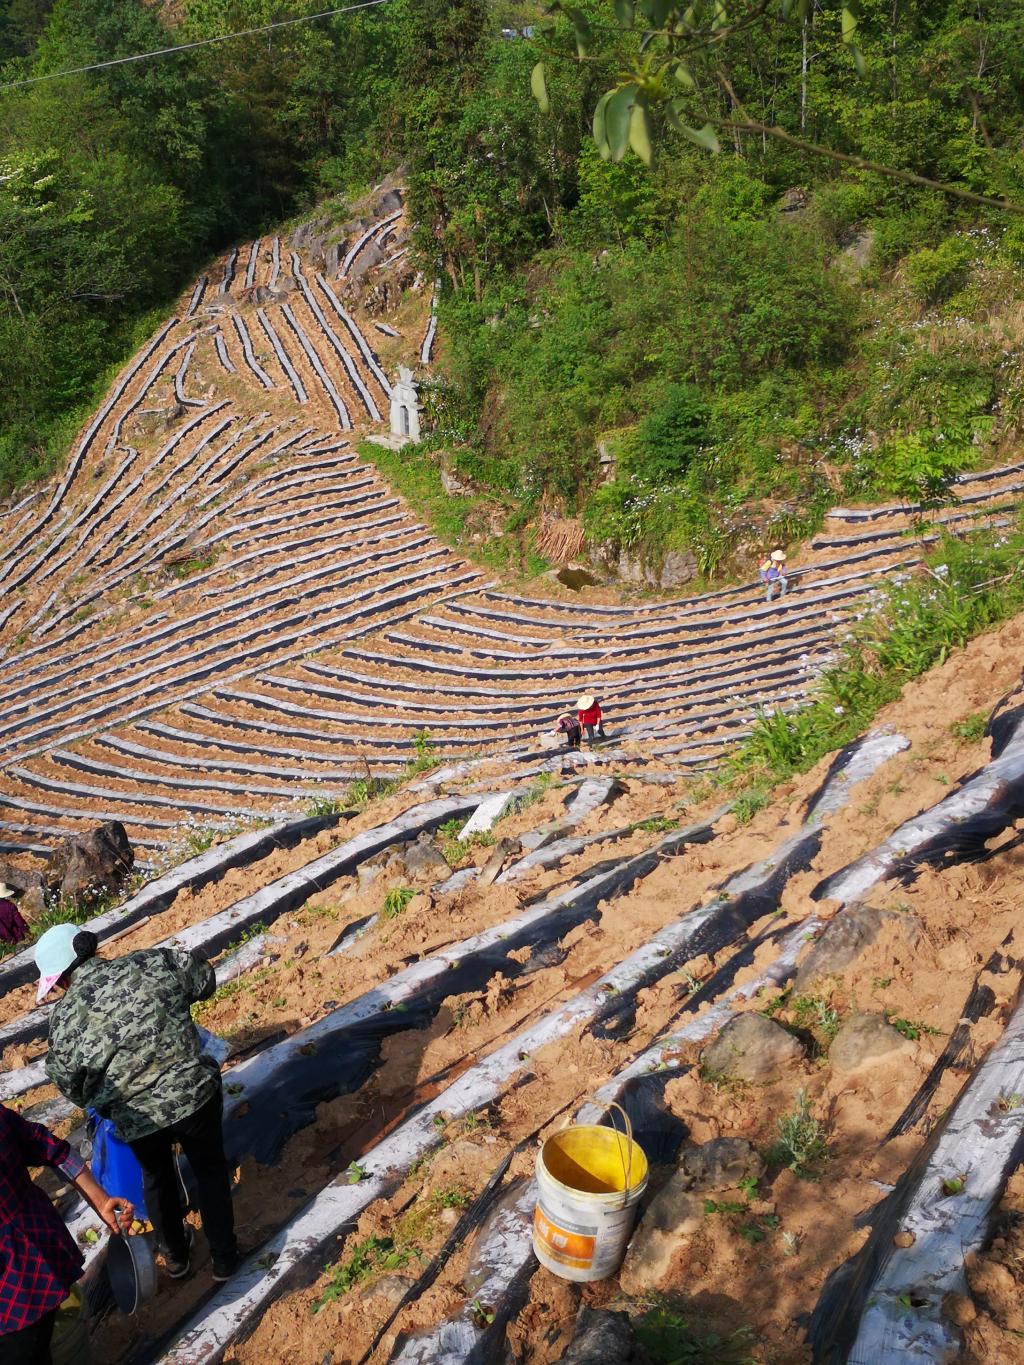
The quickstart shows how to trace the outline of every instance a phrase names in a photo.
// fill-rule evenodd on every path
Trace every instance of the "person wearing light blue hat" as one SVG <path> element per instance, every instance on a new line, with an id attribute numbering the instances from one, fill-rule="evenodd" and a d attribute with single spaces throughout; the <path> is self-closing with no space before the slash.
<path id="1" fill-rule="evenodd" d="M 62 923 L 49 928 L 37 941 L 34 951 L 34 959 L 40 975 L 37 990 L 37 1003 L 41 1003 L 59 983 L 61 978 L 69 974 L 79 962 L 92 955 L 88 950 L 93 936 L 74 924 Z M 75 940 L 81 936 L 82 940 L 81 953 L 75 948 Z"/>
<path id="2" fill-rule="evenodd" d="M 206 1053 L 190 1012 L 193 1005 L 212 996 L 216 983 L 213 967 L 190 952 L 161 947 L 137 950 L 112 959 L 97 958 L 97 934 L 78 926 L 61 923 L 43 934 L 35 947 L 40 1002 L 56 988 L 63 992 L 51 1011 L 46 1069 L 48 1077 L 71 1103 L 111 1121 L 117 1138 L 128 1145 L 142 1170 L 146 1208 L 164 1253 L 164 1268 L 171 1278 L 182 1279 L 191 1272 L 192 1231 L 183 1224 L 175 1146 L 180 1144 L 196 1178 L 199 1207 L 212 1254 L 214 1280 L 229 1280 L 239 1262 L 231 1197 L 231 1180 L 223 1143 L 223 1095 L 218 1061 Z"/>

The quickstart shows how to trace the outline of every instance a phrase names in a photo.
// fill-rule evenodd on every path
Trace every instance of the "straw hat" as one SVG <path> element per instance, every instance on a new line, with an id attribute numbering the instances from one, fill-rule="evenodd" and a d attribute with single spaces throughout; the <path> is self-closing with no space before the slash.
<path id="1" fill-rule="evenodd" d="M 575 718 L 572 713 L 568 712 L 564 712 L 559 715 L 557 719 L 560 723 L 563 720 L 574 720 Z"/>
<path id="2" fill-rule="evenodd" d="M 0 882 L 0 898 L 4 898 L 9 899 L 16 894 L 16 890 L 4 882 Z"/>
<path id="3" fill-rule="evenodd" d="M 595 697 L 590 694 L 584 694 L 577 699 L 577 710 L 587 710 L 594 706 L 595 702 Z"/>
<path id="4" fill-rule="evenodd" d="M 778 563 L 785 562 L 786 558 L 786 554 L 782 550 L 776 549 L 771 554 L 771 561 Z"/>

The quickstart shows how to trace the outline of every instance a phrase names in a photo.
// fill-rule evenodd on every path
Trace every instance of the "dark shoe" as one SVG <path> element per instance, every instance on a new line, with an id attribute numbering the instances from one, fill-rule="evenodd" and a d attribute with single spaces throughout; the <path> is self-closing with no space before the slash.
<path id="1" fill-rule="evenodd" d="M 180 1261 L 165 1251 L 163 1259 L 165 1273 L 174 1280 L 180 1280 L 186 1278 L 191 1273 L 191 1254 L 194 1243 L 194 1232 L 190 1226 L 186 1229 L 187 1237 L 187 1245 L 184 1258 Z"/>
<path id="2" fill-rule="evenodd" d="M 212 1260 L 212 1277 L 215 1283 L 223 1283 L 230 1280 L 237 1272 L 243 1260 L 241 1253 L 237 1251 L 230 1258 L 224 1259 L 214 1256 Z"/>

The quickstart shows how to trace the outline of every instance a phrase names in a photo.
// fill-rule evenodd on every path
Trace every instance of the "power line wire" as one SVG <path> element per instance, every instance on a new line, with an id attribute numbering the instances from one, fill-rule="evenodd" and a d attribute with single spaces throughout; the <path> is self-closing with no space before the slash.
<path id="1" fill-rule="evenodd" d="M 0 92 L 68 76 L 86 73 L 213 45 L 240 38 L 258 35 L 280 29 L 391 3 L 391 0 L 359 0 L 359 2 L 315 14 L 277 21 L 262 26 L 205 39 L 154 50 L 83 66 L 22 79 L 0 85 Z"/>

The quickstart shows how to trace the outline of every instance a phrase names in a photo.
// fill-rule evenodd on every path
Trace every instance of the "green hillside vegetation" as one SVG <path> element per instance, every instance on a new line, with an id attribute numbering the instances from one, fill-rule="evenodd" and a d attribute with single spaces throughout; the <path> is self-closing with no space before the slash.
<path id="1" fill-rule="evenodd" d="M 595 104 L 636 58 L 636 34 L 617 30 L 621 7 L 604 0 L 581 6 L 593 33 L 585 61 L 576 60 L 570 18 L 559 17 L 550 36 L 523 37 L 539 6 L 394 0 L 380 7 L 142 63 L 0 93 L 0 482 L 10 486 L 53 466 L 85 406 L 212 252 L 327 200 L 344 209 L 383 174 L 401 165 L 408 189 L 420 266 L 443 279 L 440 368 L 428 396 L 434 427 L 426 446 L 444 447 L 456 469 L 505 503 L 515 528 L 544 510 L 581 518 L 591 546 L 655 556 L 666 547 L 691 548 L 704 575 L 745 560 L 767 535 L 782 541 L 813 528 L 827 504 L 864 497 L 939 497 L 951 474 L 1012 450 L 1023 415 L 1024 218 L 807 153 L 771 136 L 724 136 L 717 156 L 672 131 L 668 113 L 652 105 L 655 162 L 602 160 L 590 132 Z M 861 77 L 839 39 L 839 7 L 811 4 L 803 24 L 768 13 L 691 58 L 688 74 L 706 107 L 736 108 L 807 141 L 1024 205 L 1024 62 L 1018 9 L 1004 0 L 969 7 L 957 0 L 882 5 L 873 0 L 860 11 Z M 306 0 L 187 0 L 166 14 L 133 0 L 11 0 L 0 20 L 0 68 L 6 81 L 165 45 L 167 37 L 200 38 L 320 9 Z M 531 93 L 531 70 L 543 56 L 551 111 L 542 113 Z M 615 460 L 613 480 L 599 483 L 599 442 Z"/>

